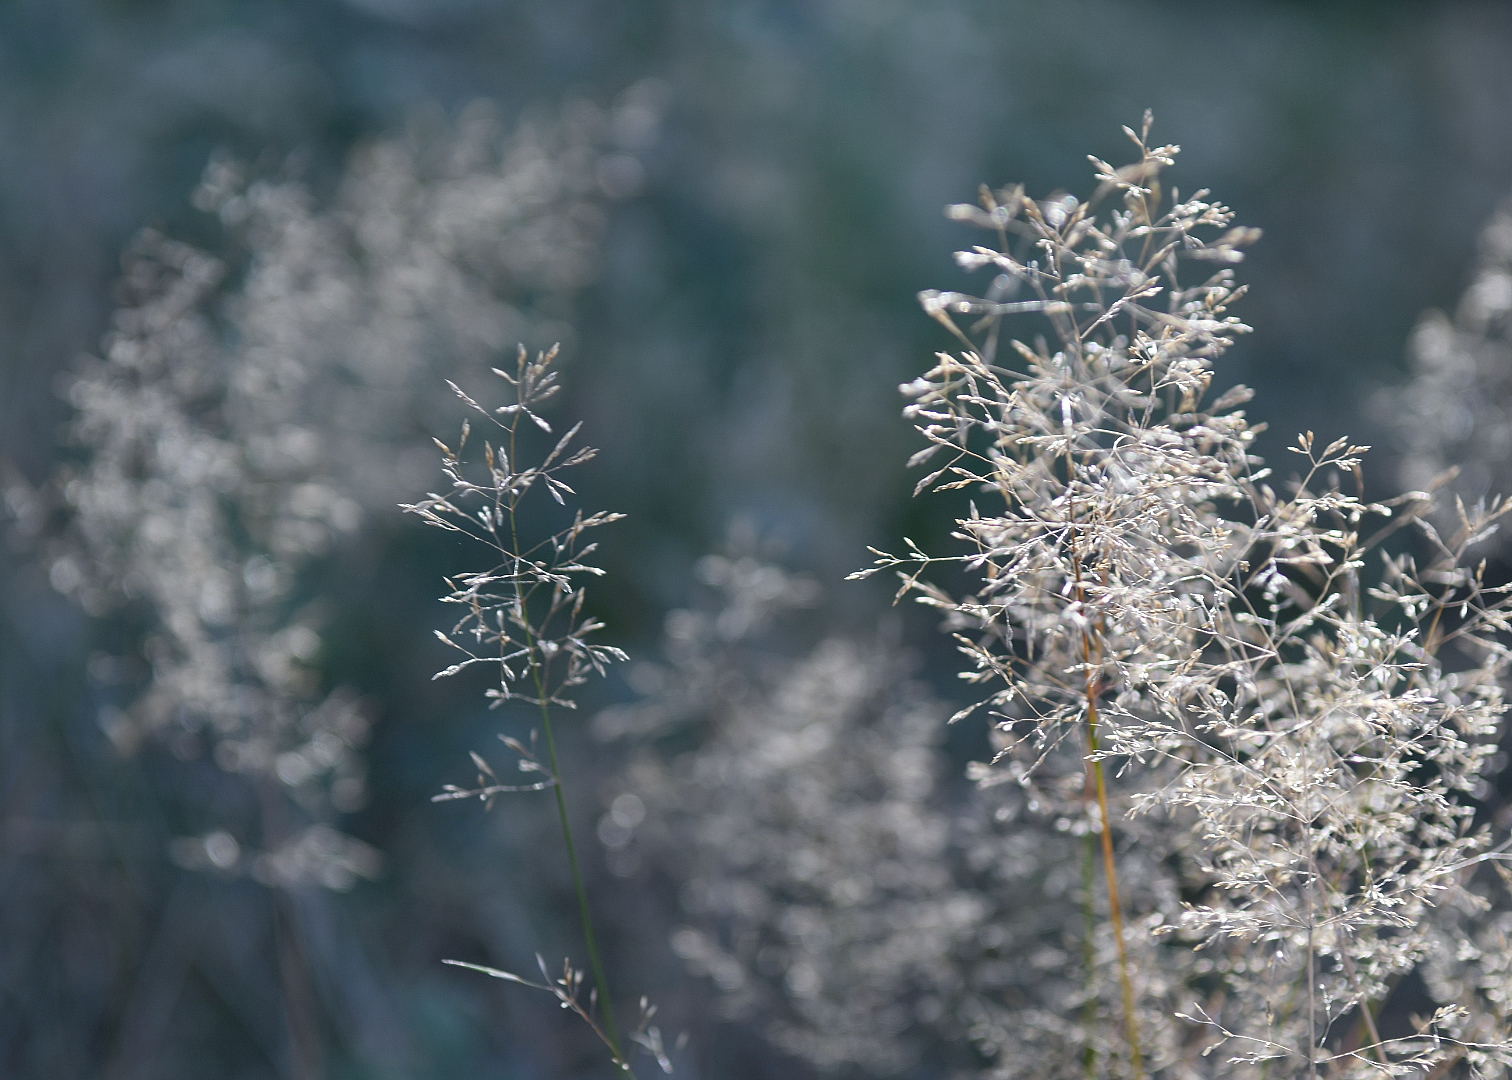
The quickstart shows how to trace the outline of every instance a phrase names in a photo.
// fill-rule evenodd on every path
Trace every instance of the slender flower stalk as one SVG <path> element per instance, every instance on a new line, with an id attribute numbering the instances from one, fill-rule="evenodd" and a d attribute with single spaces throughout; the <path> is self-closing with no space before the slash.
<path id="1" fill-rule="evenodd" d="M 475 481 L 463 457 L 472 426 L 465 422 L 456 451 L 438 441 L 451 490 L 403 507 L 434 527 L 466 534 L 492 550 L 494 566 L 447 580 L 451 591 L 443 600 L 465 610 L 451 630 L 436 635 L 464 657 L 435 676 L 446 677 L 478 665 L 497 668 L 500 683 L 488 691 L 493 708 L 515 700 L 537 710 L 546 744 L 546 762 L 540 762 L 533 747 L 504 736 L 503 741 L 519 756 L 518 769 L 545 779 L 521 785 L 504 785 L 481 754 L 471 755 L 479 771 L 476 788 L 449 786 L 435 799 L 477 798 L 490 805 L 501 792 L 553 788 L 593 980 L 593 989 L 586 1004 L 578 998 L 583 975 L 567 965 L 561 978 L 550 979 L 542 962 L 542 984 L 494 969 L 462 964 L 498 977 L 549 991 L 590 1025 L 620 1069 L 631 1070 L 613 1008 L 569 815 L 555 738 L 553 709 L 575 709 L 572 691 L 592 674 L 603 675 L 609 663 L 625 659 L 623 651 L 588 640 L 602 625 L 583 613 L 585 592 L 580 580 L 603 572 L 585 561 L 598 545 L 586 539 L 592 530 L 621 519 L 623 514 L 574 512 L 568 524 L 537 541 L 523 537 L 523 520 L 551 507 L 525 506 L 540 491 L 564 509 L 572 490 L 560 473 L 591 460 L 597 451 L 572 445 L 580 425 L 572 427 L 533 465 L 524 464 L 528 431 L 553 432 L 538 410 L 557 393 L 556 347 L 531 359 L 522 346 L 513 372 L 493 369 L 513 392 L 513 402 L 490 411 L 453 384 L 464 405 L 503 433 L 499 442 L 484 441 L 485 476 Z M 630 1039 L 652 1051 L 666 1068 L 659 1032 L 647 1024 L 655 1010 L 643 1002 L 641 1022 Z"/>

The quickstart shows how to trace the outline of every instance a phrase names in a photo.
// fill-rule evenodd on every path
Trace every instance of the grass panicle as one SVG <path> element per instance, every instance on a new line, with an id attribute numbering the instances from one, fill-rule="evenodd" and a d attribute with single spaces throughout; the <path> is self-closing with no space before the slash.
<path id="1" fill-rule="evenodd" d="M 471 756 L 479 774 L 476 788 L 450 786 L 434 798 L 439 801 L 475 797 L 490 805 L 501 792 L 553 790 L 594 985 L 585 1003 L 579 992 L 584 974 L 567 963 L 560 978 L 550 978 L 543 960 L 541 984 L 490 968 L 461 964 L 501 978 L 546 990 L 590 1025 L 621 1071 L 632 1071 L 606 978 L 563 785 L 554 726 L 554 710 L 576 708 L 573 690 L 626 656 L 620 649 L 590 640 L 603 626 L 584 612 L 584 581 L 603 572 L 587 561 L 597 548 L 594 530 L 622 519 L 622 513 L 574 511 L 561 527 L 539 538 L 525 531 L 553 508 L 566 514 L 567 498 L 575 494 L 562 474 L 593 459 L 595 450 L 573 444 L 580 424 L 558 437 L 540 411 L 560 390 L 555 367 L 557 347 L 531 357 L 522 345 L 512 371 L 493 369 L 512 393 L 509 403 L 489 410 L 453 384 L 453 392 L 482 423 L 499 432 L 497 441 L 484 440 L 478 479 L 465 458 L 472 422 L 464 422 L 455 450 L 437 440 L 450 490 L 403 507 L 429 525 L 469 536 L 490 551 L 491 567 L 450 578 L 445 602 L 463 609 L 452 629 L 436 635 L 463 657 L 436 675 L 445 678 L 481 664 L 498 672 L 498 684 L 487 691 L 493 708 L 515 701 L 535 710 L 544 739 L 545 761 L 518 739 L 503 739 L 516 754 L 520 771 L 544 778 L 524 785 L 502 785 L 488 762 L 475 751 Z M 650 1022 L 656 1010 L 642 1002 L 640 1021 L 629 1038 L 671 1071 L 658 1028 Z M 541 455 L 532 458 L 531 435 L 550 437 Z M 544 507 L 527 505 L 548 498 Z"/>
<path id="2" fill-rule="evenodd" d="M 1376 1022 L 1383 1000 L 1434 952 L 1438 923 L 1497 853 L 1473 806 L 1504 712 L 1508 588 L 1488 583 L 1472 549 L 1494 531 L 1504 503 L 1455 504 L 1448 531 L 1426 491 L 1372 504 L 1353 493 L 1365 447 L 1302 435 L 1294 447 L 1301 474 L 1277 493 L 1255 453 L 1242 386 L 1210 398 L 1214 361 L 1246 327 L 1228 309 L 1244 293 L 1232 270 L 1258 235 L 1202 191 L 1185 198 L 1161 182 L 1178 148 L 1150 145 L 1148 115 L 1129 166 L 1093 160 L 1099 187 L 1086 202 L 1065 194 L 1038 201 L 1012 186 L 949 213 L 995 238 L 956 255 L 962 267 L 995 274 L 985 297 L 927 291 L 920 300 L 962 346 L 902 390 L 925 445 L 913 462 L 931 467 L 918 489 L 969 490 L 973 502 L 954 533 L 962 554 L 880 553 L 872 569 L 896 570 L 902 589 L 940 612 L 995 723 L 1001 751 L 989 776 L 1012 778 L 1063 819 L 1080 818 L 1099 836 L 1115 979 L 1084 973 L 1113 997 L 1097 1015 L 1121 1016 L 1120 1045 L 1073 1028 L 1063 1069 L 1112 1076 L 1185 1075 L 1216 1052 L 1224 1075 L 1354 1076 L 1506 1060 L 1506 1026 L 1486 989 L 1470 990 L 1415 1028 L 1385 1030 Z M 1162 866 L 1170 886 L 1127 911 L 1118 887 L 1125 861 Z M 1002 332 L 1031 315 L 1049 331 L 1025 343 Z M 1137 951 L 1133 925 L 1164 943 Z M 933 579 L 951 569 L 958 592 Z"/>

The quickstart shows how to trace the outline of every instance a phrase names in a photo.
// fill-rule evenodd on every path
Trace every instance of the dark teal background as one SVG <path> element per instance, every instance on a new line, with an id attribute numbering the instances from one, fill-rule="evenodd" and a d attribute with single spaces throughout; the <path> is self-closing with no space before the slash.
<path id="1" fill-rule="evenodd" d="M 580 298 L 560 415 L 579 418 L 603 455 L 578 478 L 584 503 L 631 514 L 604 543 L 607 578 L 594 597 L 615 641 L 648 654 L 667 609 L 690 599 L 690 565 L 742 517 L 785 545 L 789 563 L 819 575 L 829 602 L 802 633 L 875 622 L 886 594 L 838 581 L 874 545 L 945 534 L 949 523 L 908 497 L 911 438 L 895 390 L 947 342 L 913 303 L 918 289 L 962 285 L 949 252 L 972 239 L 939 212 L 986 182 L 1089 190 L 1088 152 L 1119 162 L 1128 151 L 1118 127 L 1154 109 L 1156 137 L 1185 147 L 1172 184 L 1208 188 L 1266 236 L 1239 271 L 1253 290 L 1238 312 L 1256 328 L 1219 367 L 1219 381 L 1254 384 L 1271 456 L 1300 428 L 1378 443 L 1365 406 L 1375 388 L 1401 381 L 1405 338 L 1424 307 L 1452 305 L 1472 266 L 1477 227 L 1512 186 L 1512 7 L 1483 3 L 1325 3 L 946 0 L 624 0 L 264 0 L 12 0 L 0 6 L 0 465 L 38 489 L 74 451 L 63 444 L 67 371 L 105 332 L 120 248 L 144 224 L 208 246 L 221 242 L 187 199 L 211 151 L 221 146 L 276 169 L 292 155 L 317 190 L 329 189 L 350 146 L 396 129 L 412 109 L 495 98 L 508 116 L 580 95 L 606 104 L 640 78 L 664 79 L 672 96 L 643 195 L 613 206 L 598 281 Z M 9 526 L 0 584 L 0 1074 L 10 1078 L 285 1076 L 267 942 L 268 898 L 254 885 L 189 876 L 163 858 L 165 837 L 198 828 L 241 798 L 213 768 L 152 751 L 122 763 L 98 730 L 84 660 L 113 630 L 90 624 L 45 585 L 46 536 Z M 332 1077 L 608 1075 L 547 1003 L 438 966 L 445 955 L 554 956 L 575 948 L 554 824 L 539 804 L 504 803 L 491 816 L 426 800 L 495 729 L 476 684 L 431 684 L 439 577 L 466 557 L 395 516 L 372 530 L 321 588 L 338 603 L 330 678 L 357 682 L 382 704 L 371 760 L 374 800 L 346 826 L 389 854 L 387 877 L 344 897 L 311 896 L 305 925 L 323 928 L 317 1009 Z M 693 1030 L 703 1075 L 792 1075 L 747 1032 L 717 1025 L 700 986 L 677 972 L 662 943 L 668 899 L 598 875 L 617 963 Z M 573 739 L 588 824 L 613 753 Z M 923 621 L 915 629 L 944 687 L 950 662 Z M 1389 445 L 1367 471 L 1387 491 Z"/>

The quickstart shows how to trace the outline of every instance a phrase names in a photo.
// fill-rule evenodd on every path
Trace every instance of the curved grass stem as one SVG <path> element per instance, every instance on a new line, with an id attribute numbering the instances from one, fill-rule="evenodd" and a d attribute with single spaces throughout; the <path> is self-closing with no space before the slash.
<path id="1" fill-rule="evenodd" d="M 559 766 L 545 677 L 541 662 L 536 659 L 537 641 L 528 616 L 529 598 L 527 593 L 517 593 L 529 653 L 531 673 L 541 714 L 556 804 L 563 833 L 582 928 L 599 1004 L 602 1010 L 604 1037 L 618 1067 L 627 1073 L 631 1070 L 622 1049 L 611 997 L 597 943 L 597 936 L 577 853 Z M 520 551 L 517 499 L 512 498 L 508 508 L 511 539 L 515 553 Z M 517 460 L 517 443 L 518 417 L 509 429 L 511 458 Z"/>
<path id="2" fill-rule="evenodd" d="M 551 771 L 556 782 L 553 786 L 581 922 L 598 999 L 602 1012 L 605 1038 L 619 1068 L 629 1073 L 630 1068 L 622 1049 L 611 998 L 597 943 L 595 928 L 579 863 L 559 769 L 549 708 L 542 693 L 541 712 Z M 538 687 L 541 680 L 537 674 Z"/>

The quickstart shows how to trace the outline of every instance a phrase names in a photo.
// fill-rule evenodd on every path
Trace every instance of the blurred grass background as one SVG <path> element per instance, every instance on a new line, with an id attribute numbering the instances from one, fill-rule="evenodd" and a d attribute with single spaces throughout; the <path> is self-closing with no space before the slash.
<path id="1" fill-rule="evenodd" d="M 1266 235 L 1239 273 L 1253 288 L 1238 312 L 1256 328 L 1220 366 L 1220 381 L 1254 384 L 1270 457 L 1300 428 L 1378 443 L 1365 403 L 1376 388 L 1402 381 L 1405 338 L 1423 308 L 1452 305 L 1471 270 L 1477 228 L 1512 186 L 1512 8 L 1481 3 L 774 0 L 13 0 L 0 7 L 0 458 L 10 479 L 0 602 L 0 1074 L 24 1078 L 289 1076 L 264 889 L 178 869 L 166 857 L 167 838 L 196 830 L 240 796 L 215 769 L 152 748 L 124 762 L 101 732 L 87 661 L 118 630 L 93 624 L 47 585 L 46 526 L 26 508 L 63 459 L 68 372 L 106 331 L 122 246 L 146 224 L 212 246 L 216 232 L 188 199 L 211 152 L 223 147 L 269 171 L 292 169 L 327 192 L 352 146 L 398 129 L 420 108 L 452 114 L 480 96 L 498 102 L 506 118 L 580 97 L 606 104 L 648 77 L 666 86 L 666 114 L 637 195 L 611 203 L 600 274 L 573 309 L 562 417 L 580 418 L 602 457 L 579 477 L 584 505 L 629 512 L 603 553 L 609 576 L 594 598 L 615 642 L 645 654 L 669 609 L 689 602 L 692 564 L 741 519 L 784 546 L 787 562 L 819 578 L 827 599 L 801 634 L 873 621 L 886 597 L 838 579 L 902 533 L 938 537 L 947 526 L 911 502 L 903 463 L 913 444 L 894 389 L 946 343 L 913 302 L 916 290 L 960 284 L 949 253 L 970 238 L 940 213 L 986 183 L 1025 182 L 1033 193 L 1091 187 L 1086 153 L 1123 161 L 1122 125 L 1154 109 L 1157 138 L 1186 148 L 1170 183 L 1210 189 Z M 372 524 L 326 591 L 337 607 L 326 673 L 377 701 L 368 804 L 345 827 L 386 853 L 385 878 L 347 894 L 299 897 L 326 1076 L 376 1077 L 604 1075 L 590 1047 L 544 1003 L 439 965 L 442 955 L 521 961 L 575 950 L 556 835 L 545 801 L 505 803 L 489 816 L 427 801 L 496 730 L 477 683 L 432 684 L 440 577 L 467 559 L 398 516 Z M 694 1035 L 696 1075 L 793 1075 L 750 1034 L 700 1014 L 700 989 L 665 953 L 664 897 L 599 872 L 623 995 L 645 986 Z M 577 740 L 583 775 L 608 776 L 610 752 Z M 1391 449 L 1382 445 L 1370 475 L 1387 482 Z M 596 814 L 600 792 L 586 784 L 581 813 Z"/>

